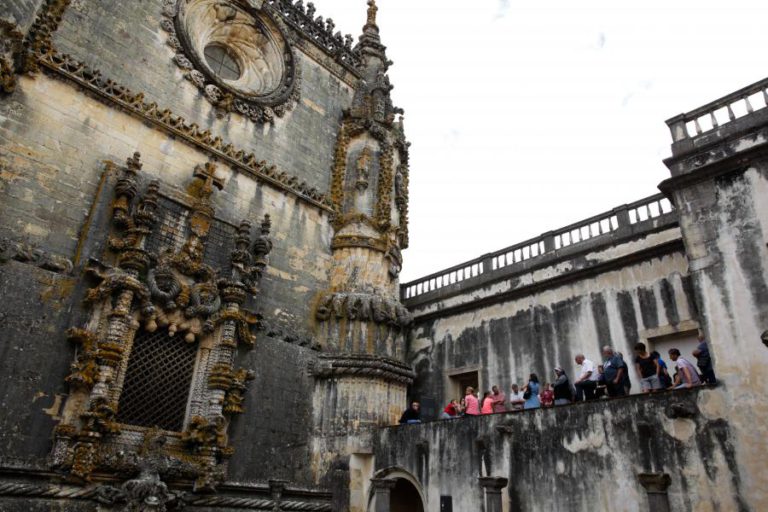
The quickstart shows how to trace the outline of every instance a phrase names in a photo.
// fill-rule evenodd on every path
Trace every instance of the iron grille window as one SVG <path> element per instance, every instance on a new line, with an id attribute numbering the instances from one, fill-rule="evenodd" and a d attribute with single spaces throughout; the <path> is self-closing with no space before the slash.
<path id="1" fill-rule="evenodd" d="M 152 334 L 142 329 L 136 333 L 118 406 L 117 421 L 124 424 L 147 427 L 158 427 L 165 430 L 182 431 L 197 350 L 197 346 L 184 341 L 183 336 L 169 336 L 167 329 L 160 329 Z"/>
<path id="2" fill-rule="evenodd" d="M 159 203 L 159 221 L 148 238 L 147 243 L 147 250 L 157 255 L 168 249 L 178 252 L 184 244 L 188 233 L 187 225 L 188 209 L 174 201 L 160 196 Z M 229 268 L 231 253 L 234 248 L 234 240 L 237 234 L 237 227 L 214 218 L 205 245 L 204 262 L 215 268 L 224 270 Z"/>

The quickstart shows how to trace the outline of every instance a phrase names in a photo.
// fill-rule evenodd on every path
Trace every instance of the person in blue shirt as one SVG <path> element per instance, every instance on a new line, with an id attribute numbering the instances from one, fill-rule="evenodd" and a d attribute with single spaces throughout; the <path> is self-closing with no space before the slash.
<path id="1" fill-rule="evenodd" d="M 602 350 L 603 360 L 603 373 L 609 397 L 626 396 L 626 390 L 624 380 L 626 376 L 626 365 L 621 357 L 611 347 L 606 345 Z"/>
<path id="2" fill-rule="evenodd" d="M 692 354 L 697 360 L 697 367 L 698 367 L 702 377 L 702 381 L 708 384 L 717 384 L 712 361 L 706 340 L 703 332 L 699 331 L 698 339 L 699 343 L 696 350 L 694 350 Z"/>

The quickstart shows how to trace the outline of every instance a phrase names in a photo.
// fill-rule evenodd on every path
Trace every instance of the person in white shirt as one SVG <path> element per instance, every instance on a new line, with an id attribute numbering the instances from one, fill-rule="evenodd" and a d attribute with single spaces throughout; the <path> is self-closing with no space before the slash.
<path id="1" fill-rule="evenodd" d="M 599 377 L 599 373 L 593 362 L 588 359 L 582 354 L 575 355 L 575 361 L 581 368 L 579 376 L 574 383 L 576 390 L 576 401 L 592 400 L 596 398 L 595 392 Z"/>
<path id="2" fill-rule="evenodd" d="M 509 398 L 510 404 L 513 411 L 523 410 L 525 402 L 524 396 L 524 392 L 519 388 L 518 384 L 512 384 L 512 392 Z"/>

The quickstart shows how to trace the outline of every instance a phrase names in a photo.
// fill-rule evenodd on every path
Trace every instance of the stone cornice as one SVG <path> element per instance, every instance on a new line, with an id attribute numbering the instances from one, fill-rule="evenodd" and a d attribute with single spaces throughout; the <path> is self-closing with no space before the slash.
<path id="1" fill-rule="evenodd" d="M 301 200 L 328 212 L 332 211 L 330 198 L 326 194 L 265 162 L 257 159 L 255 155 L 226 142 L 220 137 L 212 135 L 210 130 L 203 130 L 195 123 L 191 123 L 167 109 L 161 109 L 156 103 L 144 101 L 144 93 L 133 91 L 109 79 L 103 79 L 100 71 L 89 67 L 68 55 L 57 52 L 52 43 L 52 35 L 58 28 L 60 20 L 71 0 L 46 0 L 25 40 L 24 71 L 34 73 L 41 67 L 53 74 L 74 83 L 88 91 L 104 102 L 128 113 L 176 137 L 194 147 L 230 165 L 237 170 L 297 197 Z"/>
<path id="2" fill-rule="evenodd" d="M 204 130 L 195 123 L 189 123 L 183 117 L 176 115 L 168 109 L 161 109 L 156 103 L 144 101 L 144 94 L 135 92 L 109 79 L 102 79 L 100 71 L 92 69 L 68 55 L 52 51 L 37 55 L 38 63 L 51 73 L 75 83 L 104 101 L 115 105 L 120 109 L 176 137 L 194 147 L 230 165 L 235 169 L 265 182 L 325 211 L 331 211 L 330 200 L 325 194 L 292 176 L 257 158 L 254 153 L 248 153 L 224 141 L 221 137 L 212 135 L 210 130 Z"/>

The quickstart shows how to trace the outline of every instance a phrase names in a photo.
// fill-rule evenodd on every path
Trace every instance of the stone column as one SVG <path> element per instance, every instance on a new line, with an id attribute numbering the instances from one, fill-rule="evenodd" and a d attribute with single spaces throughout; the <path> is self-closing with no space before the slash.
<path id="1" fill-rule="evenodd" d="M 373 478 L 371 481 L 374 491 L 375 497 L 375 512 L 390 512 L 390 499 L 391 491 L 394 487 L 397 480 L 378 478 Z"/>
<path id="2" fill-rule="evenodd" d="M 670 512 L 670 507 L 667 490 L 671 483 L 671 478 L 668 474 L 656 473 L 644 473 L 638 475 L 639 481 L 646 491 L 648 497 L 649 509 L 652 512 Z"/>
<path id="3" fill-rule="evenodd" d="M 503 477 L 497 477 L 487 476 L 487 477 L 478 477 L 480 484 L 484 489 L 485 499 L 485 512 L 502 512 L 502 498 L 501 493 L 508 483 L 508 479 Z"/>

